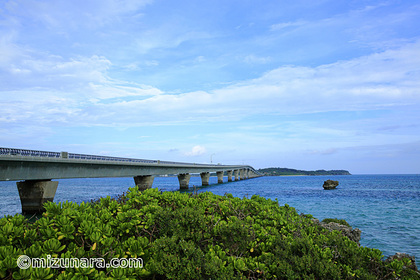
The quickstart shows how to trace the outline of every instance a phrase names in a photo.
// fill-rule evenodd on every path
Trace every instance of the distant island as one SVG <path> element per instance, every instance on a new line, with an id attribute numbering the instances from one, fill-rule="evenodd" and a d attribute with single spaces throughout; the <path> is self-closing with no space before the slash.
<path id="1" fill-rule="evenodd" d="M 346 170 L 321 170 L 311 171 L 299 170 L 287 168 L 277 168 L 271 167 L 273 168 L 267 168 L 259 169 L 258 171 L 262 173 L 263 175 L 268 176 L 272 176 L 303 175 L 309 175 L 313 176 L 320 175 L 352 175 Z"/>

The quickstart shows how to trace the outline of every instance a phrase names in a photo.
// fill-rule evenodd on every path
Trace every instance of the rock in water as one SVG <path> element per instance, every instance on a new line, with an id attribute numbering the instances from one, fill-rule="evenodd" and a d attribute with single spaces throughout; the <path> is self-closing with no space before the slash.
<path id="1" fill-rule="evenodd" d="M 338 181 L 328 180 L 326 181 L 324 181 L 323 187 L 325 190 L 329 190 L 334 189 L 339 185 L 339 182 Z"/>

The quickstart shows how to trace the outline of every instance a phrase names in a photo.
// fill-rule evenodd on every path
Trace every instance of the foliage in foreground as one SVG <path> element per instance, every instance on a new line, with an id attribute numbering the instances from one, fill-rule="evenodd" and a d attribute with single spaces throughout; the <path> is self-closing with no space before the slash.
<path id="1" fill-rule="evenodd" d="M 41 219 L 31 223 L 21 215 L 10 216 L 0 219 L 0 277 L 10 279 L 240 279 L 419 279 L 417 272 L 407 268 L 409 259 L 396 260 L 390 263 L 382 262 L 382 251 L 358 246 L 336 231 L 330 232 L 314 224 L 309 217 L 297 213 L 293 207 L 279 206 L 277 202 L 257 196 L 240 199 L 229 194 L 222 196 L 206 193 L 196 195 L 173 192 L 159 193 L 157 189 L 151 189 L 141 192 L 132 187 L 127 194 L 117 199 L 103 198 L 94 203 L 49 203 L 45 205 L 46 211 Z M 17 257 L 24 254 L 32 258 L 60 257 L 65 258 L 104 258 L 107 262 L 113 258 L 143 258 L 144 268 L 112 268 L 19 269 L 16 264 Z"/>

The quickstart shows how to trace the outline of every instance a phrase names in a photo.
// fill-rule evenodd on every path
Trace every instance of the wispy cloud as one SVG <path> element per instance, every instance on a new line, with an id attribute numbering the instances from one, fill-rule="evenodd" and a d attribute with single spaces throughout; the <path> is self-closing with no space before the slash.
<path id="1" fill-rule="evenodd" d="M 146 5 L 152 3 L 152 0 L 125 0 L 121 1 L 115 0 L 95 0 L 87 2 L 79 0 L 69 2 L 60 0 L 48 3 L 44 2 L 29 0 L 31 1 L 20 1 L 7 2 L 4 8 L 12 16 L 29 19 L 35 23 L 39 23 L 53 31 L 62 31 L 88 27 L 92 29 L 120 20 L 120 17 L 130 14 L 137 11 Z M 25 9 L 20 8 L 24 5 Z"/>
<path id="2" fill-rule="evenodd" d="M 247 55 L 244 59 L 245 62 L 250 63 L 263 64 L 268 63 L 273 59 L 270 57 L 261 57 L 253 55 Z"/>
<path id="3" fill-rule="evenodd" d="M 273 31 L 277 31 L 291 27 L 297 27 L 302 26 L 308 23 L 308 22 L 302 20 L 298 20 L 300 21 L 288 22 L 279 23 L 271 25 L 270 30 Z"/>

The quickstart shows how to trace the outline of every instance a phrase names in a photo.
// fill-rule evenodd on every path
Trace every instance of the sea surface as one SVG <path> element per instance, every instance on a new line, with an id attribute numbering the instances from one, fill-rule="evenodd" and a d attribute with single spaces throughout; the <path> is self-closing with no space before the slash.
<path id="1" fill-rule="evenodd" d="M 210 177 L 210 186 L 195 188 L 198 192 L 208 191 L 220 195 L 230 193 L 237 197 L 250 197 L 254 195 L 259 195 L 273 200 L 277 199 L 280 205 L 288 204 L 300 213 L 309 214 L 321 220 L 325 218 L 335 218 L 344 219 L 351 225 L 362 230 L 361 245 L 363 246 L 380 249 L 386 257 L 397 252 L 407 253 L 415 256 L 418 264 L 420 259 L 420 175 L 344 175 L 342 176 L 300 176 L 262 177 L 221 184 L 217 184 L 217 177 Z M 88 201 L 107 196 L 114 197 L 127 191 L 129 187 L 135 186 L 133 178 L 91 178 L 87 179 L 60 179 L 54 202 L 59 202 L 68 200 L 77 202 Z M 21 206 L 19 196 L 15 182 L 4 182 L 0 183 L 0 217 L 21 213 Z M 179 186 L 177 177 L 156 177 L 152 186 L 162 191 L 178 191 Z M 322 185 L 326 179 L 339 180 L 339 186 L 334 190 L 323 190 Z M 189 193 L 194 191 L 194 186 L 201 186 L 201 177 L 191 177 Z M 227 182 L 227 176 L 223 180 Z"/>

